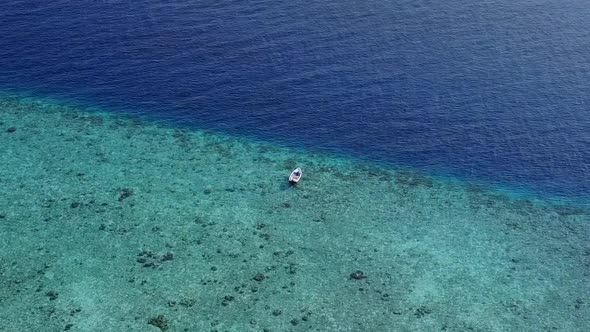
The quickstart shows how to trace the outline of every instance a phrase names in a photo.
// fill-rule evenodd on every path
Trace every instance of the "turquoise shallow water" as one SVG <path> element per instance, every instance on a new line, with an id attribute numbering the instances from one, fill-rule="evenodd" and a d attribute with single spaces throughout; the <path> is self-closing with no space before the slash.
<path id="1" fill-rule="evenodd" d="M 337 157 L 307 153 L 260 142 L 203 131 L 180 129 L 135 117 L 118 116 L 105 112 L 64 106 L 46 100 L 3 95 L 0 101 L 0 319 L 4 331 L 505 331 L 587 331 L 590 327 L 590 245 L 590 212 L 583 206 L 551 203 L 465 183 L 447 181 L 406 170 L 387 168 Z M 295 189 L 284 182 L 293 167 L 302 166 L 305 178 Z"/>

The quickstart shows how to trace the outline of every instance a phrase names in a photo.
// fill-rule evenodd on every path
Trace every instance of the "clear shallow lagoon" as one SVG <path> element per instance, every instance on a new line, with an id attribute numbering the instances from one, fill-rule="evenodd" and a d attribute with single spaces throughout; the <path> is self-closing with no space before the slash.
<path id="1" fill-rule="evenodd" d="M 583 1 L 496 0 L 470 3 L 462 1 L 262 1 L 19 1 L 0 2 L 0 331 L 10 331 L 590 331 L 590 57 L 590 7 Z M 284 179 L 296 165 L 304 168 L 304 178 L 297 188 L 288 187 Z"/>
<path id="2" fill-rule="evenodd" d="M 430 331 L 586 331 L 590 325 L 590 248 L 588 244 L 590 211 L 582 207 L 511 196 L 488 188 L 438 179 L 410 171 L 380 167 L 347 159 L 306 153 L 246 139 L 197 130 L 184 130 L 134 117 L 57 105 L 55 101 L 3 95 L 0 104 L 0 231 L 0 320 L 4 331 Z M 296 164 L 304 167 L 304 181 L 294 189 L 287 186 L 284 178 Z"/>

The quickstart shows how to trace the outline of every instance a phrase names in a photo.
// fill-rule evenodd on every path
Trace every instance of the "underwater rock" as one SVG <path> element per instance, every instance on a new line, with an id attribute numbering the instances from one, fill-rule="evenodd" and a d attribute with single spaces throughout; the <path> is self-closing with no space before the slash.
<path id="1" fill-rule="evenodd" d="M 172 260 L 174 259 L 173 254 L 174 253 L 168 252 L 161 258 L 161 261 L 165 261 Z"/>
<path id="2" fill-rule="evenodd" d="M 179 304 L 184 307 L 193 307 L 196 303 L 197 301 L 195 299 L 191 299 L 185 298 L 180 300 Z"/>
<path id="3" fill-rule="evenodd" d="M 350 278 L 352 279 L 359 280 L 367 278 L 363 271 L 359 270 L 356 271 L 350 274 Z"/>
<path id="4" fill-rule="evenodd" d="M 264 280 L 265 278 L 265 277 L 262 273 L 258 273 L 253 279 L 256 281 L 260 282 Z"/>
<path id="5" fill-rule="evenodd" d="M 51 290 L 46 293 L 46 294 L 51 301 L 56 300 L 58 297 L 58 292 L 54 290 Z"/>
<path id="6" fill-rule="evenodd" d="M 148 324 L 152 325 L 159 328 L 161 331 L 165 331 L 168 330 L 169 326 L 169 323 L 167 319 L 164 315 L 159 315 L 156 317 L 151 318 L 148 320 Z"/>
<path id="7" fill-rule="evenodd" d="M 156 253 L 149 250 L 144 250 L 138 254 L 136 260 L 137 263 L 142 264 L 142 266 L 148 268 L 148 267 L 155 268 L 160 266 L 160 262 L 170 261 L 174 259 L 173 253 L 167 252 L 161 257 Z"/>
<path id="8" fill-rule="evenodd" d="M 236 298 L 232 295 L 226 295 L 225 297 L 224 295 L 224 300 L 222 301 L 222 305 L 225 306 L 229 305 L 229 302 L 231 302 Z"/>
<path id="9" fill-rule="evenodd" d="M 121 188 L 121 193 L 118 199 L 119 203 L 120 202 L 129 197 L 133 195 L 134 193 L 132 189 L 127 188 L 123 188 L 122 190 Z"/>
<path id="10" fill-rule="evenodd" d="M 421 318 L 428 314 L 429 314 L 433 311 L 432 310 L 424 306 L 421 306 L 415 310 L 414 314 L 417 318 Z"/>

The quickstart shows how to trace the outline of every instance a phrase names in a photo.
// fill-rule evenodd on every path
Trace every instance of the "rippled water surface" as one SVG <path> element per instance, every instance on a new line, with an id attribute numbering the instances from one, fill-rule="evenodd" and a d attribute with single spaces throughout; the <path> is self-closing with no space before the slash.
<path id="1" fill-rule="evenodd" d="M 590 8 L 585 1 L 528 0 L 522 1 L 282 1 L 1 1 L 0 5 L 0 331 L 335 331 L 498 331 L 590 331 L 590 84 Z M 297 186 L 288 186 L 287 176 L 295 167 L 303 167 L 303 178 Z"/>
<path id="2" fill-rule="evenodd" d="M 589 173 L 590 149 L 589 83 L 590 79 L 590 8 L 582 1 L 494 1 L 471 3 L 460 1 L 370 1 L 366 2 L 302 1 L 139 1 L 57 1 L 45 2 L 21 0 L 0 3 L 0 86 L 5 90 L 32 93 L 125 112 L 139 112 L 199 128 L 220 130 L 317 150 L 328 150 L 368 159 L 415 167 L 435 173 L 569 197 L 584 196 L 590 191 Z"/>

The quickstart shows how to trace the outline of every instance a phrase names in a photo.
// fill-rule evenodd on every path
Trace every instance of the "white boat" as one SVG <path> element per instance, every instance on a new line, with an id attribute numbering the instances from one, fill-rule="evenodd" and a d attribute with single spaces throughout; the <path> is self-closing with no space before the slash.
<path id="1" fill-rule="evenodd" d="M 292 184 L 297 184 L 300 180 L 302 175 L 302 171 L 299 167 L 292 171 L 289 177 L 289 182 Z"/>

